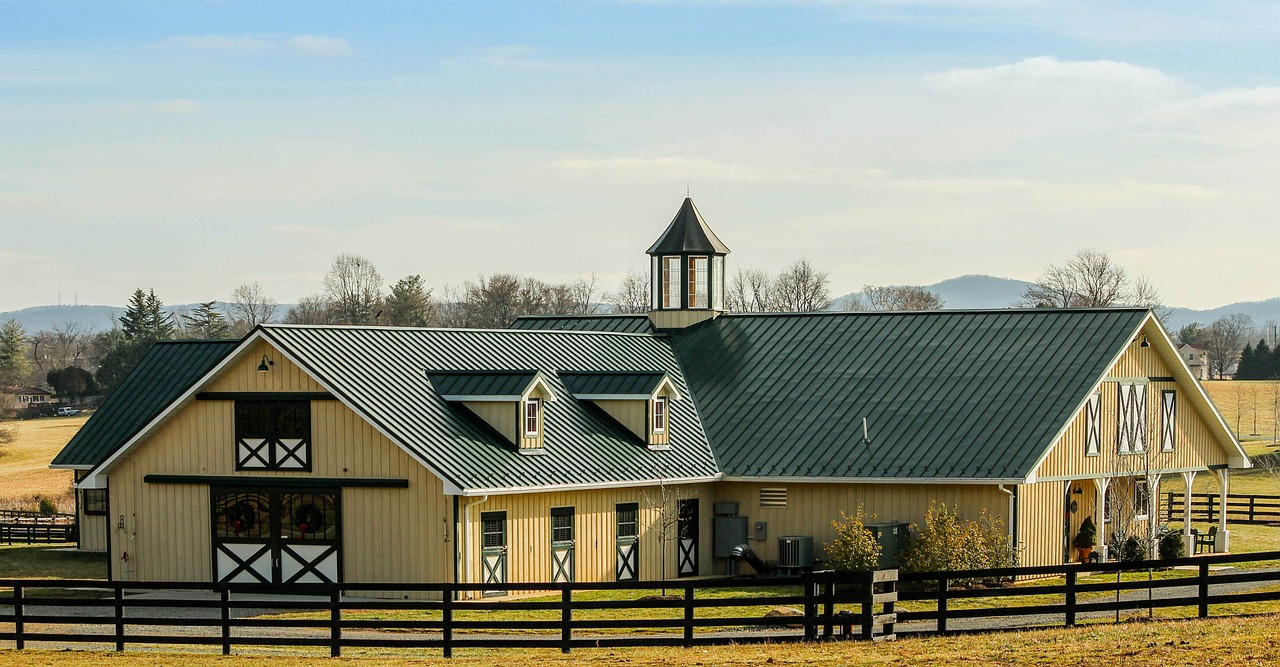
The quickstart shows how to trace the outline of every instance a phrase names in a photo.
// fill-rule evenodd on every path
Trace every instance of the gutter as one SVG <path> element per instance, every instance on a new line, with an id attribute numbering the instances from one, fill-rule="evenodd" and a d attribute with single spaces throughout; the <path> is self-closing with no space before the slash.
<path id="1" fill-rule="evenodd" d="M 469 555 L 469 549 L 471 518 L 471 508 L 487 501 L 489 496 L 485 495 L 473 499 L 463 506 L 461 526 L 458 543 L 461 551 L 462 575 L 461 583 L 472 583 L 471 562 Z M 474 591 L 468 591 L 464 594 L 467 599 L 474 597 Z"/>
<path id="2" fill-rule="evenodd" d="M 996 489 L 1009 495 L 1009 507 L 1008 511 L 1009 521 L 1009 528 L 1011 544 L 1014 549 L 1019 549 L 1019 542 L 1017 490 L 1016 486 L 1012 489 L 1006 488 L 1006 484 L 999 484 Z"/>

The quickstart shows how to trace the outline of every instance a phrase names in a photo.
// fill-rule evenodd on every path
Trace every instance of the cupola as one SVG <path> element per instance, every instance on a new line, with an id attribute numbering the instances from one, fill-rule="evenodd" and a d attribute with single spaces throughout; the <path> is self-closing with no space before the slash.
<path id="1" fill-rule="evenodd" d="M 724 308 L 725 282 L 725 257 L 730 251 L 704 221 L 691 198 L 686 198 L 671 223 L 647 252 L 651 259 L 651 305 L 650 318 L 657 329 L 682 328 L 717 316 Z"/>

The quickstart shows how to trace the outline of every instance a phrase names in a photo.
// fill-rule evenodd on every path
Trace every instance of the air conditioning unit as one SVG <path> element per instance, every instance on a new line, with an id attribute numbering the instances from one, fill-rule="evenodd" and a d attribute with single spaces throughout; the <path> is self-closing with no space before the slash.
<path id="1" fill-rule="evenodd" d="M 814 562 L 813 536 L 781 536 L 778 543 L 778 568 L 785 570 L 798 570 L 811 567 Z"/>

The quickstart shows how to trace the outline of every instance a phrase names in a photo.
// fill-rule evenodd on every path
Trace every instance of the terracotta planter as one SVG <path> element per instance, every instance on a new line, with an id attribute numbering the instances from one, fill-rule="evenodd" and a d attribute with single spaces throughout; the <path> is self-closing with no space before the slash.
<path id="1" fill-rule="evenodd" d="M 1094 547 L 1087 547 L 1085 548 L 1077 548 L 1079 562 L 1084 563 L 1088 563 Z"/>

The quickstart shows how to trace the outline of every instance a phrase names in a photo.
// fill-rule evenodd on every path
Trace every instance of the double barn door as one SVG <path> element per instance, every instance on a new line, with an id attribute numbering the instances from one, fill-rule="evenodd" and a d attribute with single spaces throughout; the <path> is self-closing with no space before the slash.
<path id="1" fill-rule="evenodd" d="M 340 495 L 338 489 L 280 490 L 214 488 L 212 494 L 214 575 L 219 583 L 293 584 L 298 583 L 335 583 L 341 580 Z"/>

